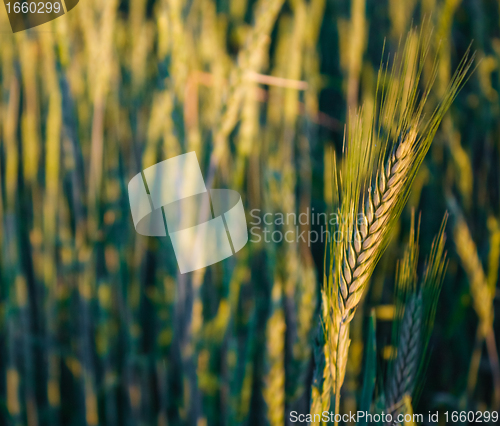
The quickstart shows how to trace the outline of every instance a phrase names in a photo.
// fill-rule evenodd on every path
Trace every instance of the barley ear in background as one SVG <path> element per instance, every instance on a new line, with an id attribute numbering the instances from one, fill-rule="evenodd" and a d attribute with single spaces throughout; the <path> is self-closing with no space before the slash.
<path id="1" fill-rule="evenodd" d="M 434 322 L 437 305 L 447 264 L 446 255 L 444 250 L 447 215 L 445 215 L 439 231 L 433 241 L 431 252 L 426 260 L 423 274 L 420 280 L 417 274 L 419 251 L 419 238 L 420 222 L 417 226 L 417 234 L 412 216 L 411 230 L 408 244 L 404 257 L 398 266 L 398 271 L 396 279 L 396 316 L 393 327 L 392 347 L 396 348 L 395 356 L 389 363 L 385 389 L 385 411 L 394 417 L 399 412 L 408 413 L 408 403 L 410 408 L 418 396 L 428 357 L 427 349 Z"/>
<path id="2" fill-rule="evenodd" d="M 479 320 L 474 348 L 471 359 L 465 397 L 470 400 L 477 384 L 479 365 L 484 341 L 487 347 L 490 366 L 492 372 L 494 388 L 492 403 L 495 408 L 500 408 L 500 369 L 498 352 L 493 328 L 494 310 L 495 283 L 489 283 L 469 228 L 456 199 L 452 194 L 448 194 L 447 201 L 453 220 L 453 236 L 457 253 L 468 278 L 473 307 Z"/>

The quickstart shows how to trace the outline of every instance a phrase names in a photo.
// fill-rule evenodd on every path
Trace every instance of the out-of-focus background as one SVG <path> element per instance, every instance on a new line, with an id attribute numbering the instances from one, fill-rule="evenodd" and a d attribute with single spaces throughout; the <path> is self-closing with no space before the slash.
<path id="1" fill-rule="evenodd" d="M 381 377 L 391 353 L 390 337 L 396 265 L 408 236 L 411 208 L 421 213 L 421 252 L 424 259 L 447 207 L 454 207 L 446 231 L 449 262 L 431 339 L 429 362 L 414 412 L 497 409 L 500 383 L 494 316 L 500 254 L 499 166 L 500 144 L 500 2 L 491 0 L 82 0 L 73 11 L 47 24 L 12 35 L 5 8 L 0 8 L 0 424 L 20 426 L 141 425 L 289 425 L 289 411 L 308 413 L 318 349 L 319 293 L 323 277 L 324 242 L 313 240 L 325 227 L 315 222 L 279 224 L 272 220 L 279 213 L 325 213 L 331 198 L 331 151 L 341 152 L 348 109 L 373 106 L 379 65 L 394 53 L 410 27 L 425 21 L 433 26 L 429 55 L 440 60 L 430 102 L 438 102 L 469 43 L 477 53 L 476 69 L 446 116 L 418 176 L 396 232 L 371 281 L 370 288 L 354 320 L 341 411 L 357 410 L 361 390 L 366 317 L 373 307 L 377 318 L 377 358 Z M 165 159 L 195 150 L 209 186 L 233 189 L 241 193 L 250 229 L 266 212 L 269 223 L 255 227 L 247 245 L 233 257 L 194 273 L 180 274 L 169 238 L 141 237 L 134 229 L 127 193 L 128 181 L 143 169 Z M 306 238 L 274 242 L 266 231 L 305 233 Z M 423 71 L 423 82 L 431 78 L 431 69 Z"/>

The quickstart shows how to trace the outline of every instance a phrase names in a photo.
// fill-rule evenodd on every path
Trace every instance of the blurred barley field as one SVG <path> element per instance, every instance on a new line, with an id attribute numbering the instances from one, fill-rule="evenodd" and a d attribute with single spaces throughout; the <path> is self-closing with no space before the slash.
<path id="1" fill-rule="evenodd" d="M 337 408 L 340 413 L 380 410 L 392 396 L 398 410 L 428 413 L 454 411 L 492 412 L 500 409 L 499 329 L 497 320 L 500 247 L 500 2 L 491 0 L 83 0 L 67 15 L 41 26 L 12 35 L 5 7 L 0 9 L 0 425 L 27 426 L 173 426 L 291 425 L 291 412 L 306 413 Z M 390 62 L 413 26 L 428 29 L 427 59 L 422 62 L 421 88 L 433 83 L 426 103 L 434 108 L 445 95 L 469 45 L 476 56 L 460 92 L 443 118 L 387 240 L 387 245 L 350 320 L 350 343 L 340 392 L 330 383 L 340 373 L 329 370 L 326 293 L 326 242 L 300 238 L 265 241 L 263 231 L 310 235 L 324 231 L 320 222 L 264 223 L 264 215 L 329 213 L 334 203 L 333 154 L 341 158 L 353 111 L 360 107 L 359 120 L 370 121 L 366 113 L 376 104 L 379 68 Z M 241 193 L 249 229 L 262 218 L 246 246 L 232 257 L 204 269 L 181 275 L 169 238 L 145 237 L 135 232 L 126 186 L 133 176 L 155 163 L 195 150 L 208 187 L 233 189 Z M 400 302 L 395 287 L 415 274 L 443 282 L 422 310 L 430 341 L 417 349 L 420 374 L 412 375 L 399 398 L 389 391 L 405 348 L 400 347 L 417 332 L 404 333 L 403 312 L 419 312 L 418 291 Z M 415 256 L 415 229 L 419 220 L 419 256 Z M 449 216 L 441 239 L 440 229 L 446 210 Z M 412 82 L 400 81 L 402 89 Z"/>

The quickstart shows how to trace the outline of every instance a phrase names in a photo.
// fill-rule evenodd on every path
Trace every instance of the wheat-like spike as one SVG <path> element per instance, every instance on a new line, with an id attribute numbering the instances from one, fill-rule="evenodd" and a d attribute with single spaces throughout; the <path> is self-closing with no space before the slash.
<path id="1" fill-rule="evenodd" d="M 420 362 L 422 321 L 422 292 L 417 295 L 412 295 L 406 305 L 400 331 L 399 342 L 397 349 L 397 355 L 386 393 L 386 401 L 387 411 L 394 415 L 397 411 L 406 395 L 411 396 L 415 388 L 416 378 Z"/>
<path id="2" fill-rule="evenodd" d="M 252 72 L 259 72 L 264 57 L 263 52 L 270 43 L 270 34 L 285 0 L 259 0 L 255 6 L 255 22 L 247 37 L 245 45 L 239 54 L 237 64 L 232 70 L 225 108 L 220 121 L 214 140 L 214 149 L 212 153 L 210 175 L 207 181 L 212 182 L 215 165 L 220 163 L 228 153 L 228 148 L 226 145 L 226 139 L 237 124 L 239 117 L 240 110 L 248 85 L 242 84 L 246 73 Z"/>
<path id="3" fill-rule="evenodd" d="M 466 57 L 461 63 L 450 86 L 441 103 L 429 119 L 424 118 L 423 111 L 430 88 L 426 88 L 422 96 L 418 96 L 418 84 L 427 50 L 427 42 L 414 31 L 410 31 L 401 57 L 395 60 L 389 76 L 389 86 L 382 89 L 382 98 L 377 98 L 372 116 L 369 120 L 363 120 L 363 110 L 349 116 L 349 129 L 344 144 L 345 159 L 337 175 L 335 163 L 332 183 L 338 184 L 335 209 L 340 215 L 342 222 L 333 234 L 330 242 L 329 271 L 325 287 L 328 308 L 325 323 L 326 342 L 325 349 L 329 352 L 333 390 L 335 397 L 335 414 L 339 411 L 340 397 L 349 346 L 349 326 L 367 286 L 369 279 L 389 240 L 389 233 L 398 219 L 408 197 L 412 182 L 428 150 L 444 114 L 455 97 L 471 65 L 471 61 Z M 382 71 L 378 84 L 382 85 Z M 382 141 L 381 133 L 386 135 Z"/>
<path id="4" fill-rule="evenodd" d="M 415 233 L 414 218 L 413 213 L 409 242 L 402 262 L 398 264 L 398 269 L 396 278 L 397 286 L 396 320 L 393 327 L 393 347 L 396 347 L 396 357 L 390 364 L 385 393 L 385 402 L 386 410 L 394 418 L 396 413 L 405 410 L 405 398 L 412 400 L 418 397 L 418 378 L 422 375 L 422 371 L 425 367 L 425 356 L 434 320 L 437 302 L 446 268 L 446 254 L 444 250 L 445 237 L 444 232 L 447 220 L 447 214 L 445 214 L 440 229 L 433 242 L 431 252 L 426 260 L 423 277 L 419 285 L 417 271 L 419 248 L 418 244 L 419 234 L 419 223 Z"/>
<path id="5" fill-rule="evenodd" d="M 454 226 L 453 235 L 457 252 L 468 277 L 470 285 L 470 290 L 473 301 L 473 306 L 479 318 L 477 341 L 481 342 L 485 339 L 488 350 L 488 354 L 492 370 L 494 383 L 494 392 L 493 403 L 496 408 L 500 407 L 500 370 L 496 345 L 493 329 L 494 311 L 493 301 L 495 289 L 489 285 L 483 266 L 469 228 L 458 204 L 453 195 L 448 194 L 447 202 L 454 218 Z M 469 369 L 467 391 L 470 395 L 475 387 L 477 379 L 477 371 L 479 364 L 476 360 L 476 356 L 473 355 Z M 476 347 L 477 353 L 480 357 L 481 347 L 479 343 Z"/>
<path id="6" fill-rule="evenodd" d="M 386 235 L 389 229 L 387 225 L 399 201 L 396 195 L 403 187 L 408 178 L 414 160 L 412 147 L 417 137 L 416 131 L 411 131 L 400 143 L 386 162 L 385 166 L 381 166 L 373 183 L 365 204 L 361 218 L 355 225 L 352 241 L 345 244 L 345 248 L 340 277 L 340 286 L 342 298 L 340 304 L 343 317 L 346 321 L 352 317 L 351 313 L 355 310 L 365 289 L 372 271 L 378 259 L 377 255 L 380 251 Z"/>
<path id="7" fill-rule="evenodd" d="M 493 321 L 493 301 L 494 295 L 491 288 L 488 285 L 486 275 L 478 255 L 477 249 L 467 224 L 454 197 L 449 194 L 447 202 L 454 218 L 454 230 L 453 234 L 456 245 L 456 249 L 470 282 L 470 287 L 474 308 L 480 320 L 480 325 L 481 335 L 485 336 L 492 325 Z"/>

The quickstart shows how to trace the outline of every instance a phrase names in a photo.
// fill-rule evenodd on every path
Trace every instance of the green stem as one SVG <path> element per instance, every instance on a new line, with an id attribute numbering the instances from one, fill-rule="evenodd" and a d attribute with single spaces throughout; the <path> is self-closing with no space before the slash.
<path id="1" fill-rule="evenodd" d="M 340 390 L 341 384 L 339 380 L 339 371 L 340 373 L 339 364 L 339 359 L 341 339 L 343 320 L 340 323 L 337 339 L 337 346 L 335 364 L 335 409 L 334 426 L 338 426 L 337 416 L 340 410 Z"/>

